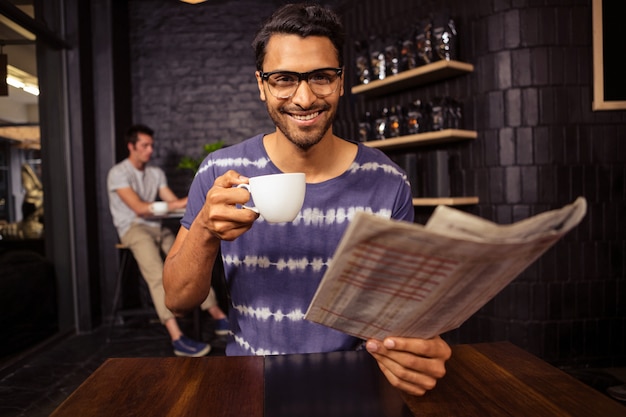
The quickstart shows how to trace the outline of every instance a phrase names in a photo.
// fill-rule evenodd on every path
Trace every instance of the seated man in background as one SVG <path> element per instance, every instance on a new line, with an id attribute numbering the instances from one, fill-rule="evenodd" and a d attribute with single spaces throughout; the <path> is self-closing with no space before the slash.
<path id="1" fill-rule="evenodd" d="M 174 241 L 173 231 L 163 226 L 159 219 L 150 219 L 154 214 L 154 203 L 157 198 L 167 203 L 168 211 L 184 209 L 187 203 L 187 198 L 178 198 L 168 186 L 164 171 L 148 164 L 152 155 L 154 131 L 145 125 L 133 125 L 126 131 L 126 139 L 129 156 L 109 170 L 107 184 L 110 210 L 121 242 L 130 249 L 147 284 L 159 319 L 169 332 L 175 355 L 197 357 L 210 353 L 211 345 L 190 339 L 183 334 L 173 314 L 165 307 L 162 277 L 163 269 L 163 255 L 167 255 Z M 228 323 L 225 315 L 218 305 L 215 294 L 212 289 L 201 306 L 216 320 L 216 334 L 228 334 Z"/>

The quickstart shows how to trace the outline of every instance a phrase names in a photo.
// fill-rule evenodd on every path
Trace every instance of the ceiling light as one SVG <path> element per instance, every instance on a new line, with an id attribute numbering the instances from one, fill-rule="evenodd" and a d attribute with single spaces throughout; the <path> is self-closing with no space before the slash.
<path id="1" fill-rule="evenodd" d="M 24 38 L 32 41 L 36 41 L 36 36 L 31 32 L 25 29 L 21 26 L 8 18 L 0 14 L 0 24 L 6 27 L 20 35 Z"/>
<path id="2" fill-rule="evenodd" d="M 201 3 L 207 0 L 180 0 L 183 2 L 191 4 L 196 4 Z"/>
<path id="3" fill-rule="evenodd" d="M 24 89 L 22 90 L 30 94 L 37 96 L 40 94 L 39 88 L 36 86 L 26 84 L 22 89 Z"/>
<path id="4" fill-rule="evenodd" d="M 7 84 L 20 89 L 24 88 L 26 84 L 19 79 L 13 76 L 9 75 L 7 75 L 6 80 Z"/>
<path id="5" fill-rule="evenodd" d="M 7 65 L 7 72 L 6 83 L 16 88 L 22 89 L 24 91 L 30 94 L 37 96 L 39 95 L 38 81 L 36 77 L 28 73 L 10 65 Z"/>

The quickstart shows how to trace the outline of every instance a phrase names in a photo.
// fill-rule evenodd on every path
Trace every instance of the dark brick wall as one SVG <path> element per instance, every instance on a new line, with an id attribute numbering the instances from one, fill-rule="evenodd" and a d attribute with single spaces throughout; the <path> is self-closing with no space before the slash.
<path id="1" fill-rule="evenodd" d="M 473 82 L 471 105 L 476 109 L 474 122 L 480 138 L 469 152 L 482 155 L 483 163 L 475 164 L 480 158 L 472 158 L 468 171 L 484 170 L 488 186 L 482 186 L 474 176 L 473 184 L 481 200 L 477 213 L 504 224 L 564 204 L 583 194 L 588 200 L 589 212 L 583 224 L 558 244 L 512 284 L 456 335 L 461 341 L 488 338 L 506 338 L 557 364 L 623 364 L 626 359 L 625 322 L 624 222 L 618 214 L 625 212 L 624 163 L 626 159 L 623 142 L 625 111 L 592 112 L 591 18 L 590 1 L 560 1 L 521 7 L 509 6 L 482 11 L 472 18 L 473 33 L 480 39 L 501 36 L 502 41 L 475 42 L 474 62 L 481 77 Z"/>
<path id="2" fill-rule="evenodd" d="M 228 144 L 236 143 L 259 132 L 269 132 L 273 127 L 266 114 L 263 103 L 259 100 L 254 73 L 254 58 L 250 44 L 259 23 L 273 8 L 271 3 L 248 1 L 222 1 L 191 5 L 175 1 L 134 0 L 129 2 L 130 9 L 133 116 L 135 122 L 142 122 L 154 127 L 157 133 L 154 161 L 165 169 L 171 179 L 171 186 L 178 194 L 185 194 L 192 174 L 178 171 L 176 165 L 182 155 L 198 156 L 204 144 L 221 140 Z"/>
<path id="3" fill-rule="evenodd" d="M 454 162 L 451 187 L 454 195 L 478 195 L 481 204 L 462 208 L 498 223 L 508 223 L 571 202 L 580 194 L 588 198 L 589 212 L 582 224 L 554 247 L 464 325 L 444 336 L 452 343 L 508 340 L 557 365 L 623 366 L 626 362 L 626 291 L 625 268 L 626 161 L 624 111 L 592 112 L 591 0 L 430 1 L 358 0 L 335 3 L 344 13 L 348 33 L 347 66 L 353 60 L 352 42 L 374 33 L 390 33 L 434 12 L 450 11 L 460 33 L 460 60 L 475 64 L 475 73 L 369 101 L 346 94 L 335 130 L 343 136 L 355 136 L 359 114 L 393 104 L 448 95 L 463 101 L 464 127 L 478 131 L 478 140 L 445 146 Z M 181 154 L 197 154 L 203 143 L 220 140 L 233 144 L 256 133 L 273 129 L 257 94 L 250 42 L 259 23 L 278 2 L 254 1 L 221 1 L 192 6 L 173 1 L 130 0 L 133 119 L 152 125 L 158 132 L 155 162 L 165 168 L 177 193 L 184 193 L 190 177 L 174 168 Z M 415 209 L 419 223 L 427 219 L 431 210 Z M 349 66 L 346 77 L 349 85 L 355 74 Z M 437 148 L 423 148 L 420 152 L 429 153 Z"/>
<path id="4" fill-rule="evenodd" d="M 282 1 L 211 1 L 195 5 L 174 1 L 130 0 L 129 4 L 130 14 L 130 47 L 132 74 L 133 121 L 148 124 L 156 130 L 156 143 L 153 161 L 165 169 L 170 179 L 170 186 L 179 194 L 185 194 L 192 177 L 192 173 L 176 170 L 181 155 L 199 156 L 203 145 L 221 140 L 231 145 L 259 133 L 274 131 L 273 126 L 259 97 L 255 76 L 254 54 L 251 45 L 254 35 L 260 24 Z"/>

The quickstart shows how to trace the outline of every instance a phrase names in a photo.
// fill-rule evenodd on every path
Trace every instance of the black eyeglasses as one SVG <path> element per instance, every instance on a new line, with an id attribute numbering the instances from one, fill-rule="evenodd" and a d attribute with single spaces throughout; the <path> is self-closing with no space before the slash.
<path id="1" fill-rule="evenodd" d="M 302 73 L 287 71 L 280 71 L 264 72 L 260 71 L 260 76 L 262 80 L 267 82 L 270 93 L 277 98 L 281 99 L 285 99 L 289 98 L 295 94 L 301 81 L 306 81 L 309 87 L 314 94 L 319 97 L 324 97 L 332 94 L 337 91 L 340 83 L 339 81 L 343 71 L 343 68 L 322 68 L 311 71 Z"/>

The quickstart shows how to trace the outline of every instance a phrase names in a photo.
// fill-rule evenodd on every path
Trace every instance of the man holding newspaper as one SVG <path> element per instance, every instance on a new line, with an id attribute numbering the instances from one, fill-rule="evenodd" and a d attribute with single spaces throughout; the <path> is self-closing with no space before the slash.
<path id="1" fill-rule="evenodd" d="M 440 337 L 414 338 L 392 335 L 383 339 L 363 339 L 305 320 L 304 314 L 331 260 L 340 239 L 356 212 L 366 211 L 382 217 L 412 222 L 414 214 L 409 184 L 404 173 L 383 152 L 334 136 L 332 126 L 343 91 L 343 30 L 340 18 L 323 6 L 292 4 L 281 7 L 259 31 L 253 45 L 256 52 L 257 82 L 260 96 L 276 126 L 275 131 L 211 153 L 202 164 L 190 189 L 187 210 L 177 237 L 165 264 L 164 277 L 166 304 L 172 311 L 182 313 L 199 304 L 209 291 L 212 267 L 221 250 L 231 302 L 229 319 L 233 336 L 226 349 L 227 355 L 252 355 L 320 352 L 366 348 L 377 361 L 381 370 L 392 385 L 414 395 L 421 395 L 432 388 L 445 373 L 445 364 L 452 350 Z M 303 171 L 306 175 L 306 196 L 300 214 L 291 222 L 270 224 L 253 211 L 238 206 L 247 203 L 251 194 L 236 185 L 248 183 L 248 177 Z"/>

